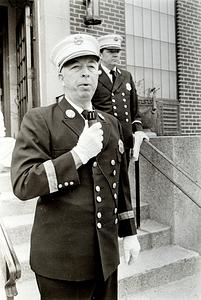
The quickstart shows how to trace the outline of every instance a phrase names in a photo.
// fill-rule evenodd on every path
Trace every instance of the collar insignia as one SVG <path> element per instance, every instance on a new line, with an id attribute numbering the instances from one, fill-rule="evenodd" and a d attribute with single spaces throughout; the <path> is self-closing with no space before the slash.
<path id="1" fill-rule="evenodd" d="M 67 118 L 73 119 L 75 116 L 75 112 L 73 110 L 69 109 L 67 110 L 66 110 L 65 114 Z"/>

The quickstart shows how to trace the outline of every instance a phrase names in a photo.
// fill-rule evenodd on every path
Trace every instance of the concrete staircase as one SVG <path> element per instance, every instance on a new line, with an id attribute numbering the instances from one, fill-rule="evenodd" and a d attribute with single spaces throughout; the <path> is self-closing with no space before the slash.
<path id="1" fill-rule="evenodd" d="M 140 291 L 145 290 L 171 282 L 198 273 L 200 257 L 198 253 L 180 247 L 171 243 L 171 228 L 167 226 L 150 219 L 149 208 L 149 204 L 141 203 L 141 226 L 138 232 L 138 236 L 142 250 L 136 263 L 128 267 L 124 262 L 122 248 L 122 239 L 119 239 L 119 243 L 121 259 L 121 263 L 119 267 L 119 300 L 130 299 L 137 299 L 134 295 Z M 0 193 L 0 216 L 3 220 L 11 239 L 22 268 L 22 277 L 17 281 L 18 296 L 14 299 L 21 300 L 38 300 L 40 299 L 35 280 L 34 275 L 29 266 L 30 234 L 33 221 L 36 199 L 31 200 L 24 202 L 18 200 L 12 193 L 9 188 L 8 190 L 1 188 L 1 177 L 0 180 L 0 190 L 5 190 Z M 172 300 L 178 300 L 176 298 Z M 5 185 L 5 177 L 4 182 Z"/>

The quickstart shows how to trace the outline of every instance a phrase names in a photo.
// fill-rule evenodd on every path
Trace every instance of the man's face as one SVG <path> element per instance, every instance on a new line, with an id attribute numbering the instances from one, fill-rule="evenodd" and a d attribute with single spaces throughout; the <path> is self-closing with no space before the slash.
<path id="1" fill-rule="evenodd" d="M 105 67 L 106 65 L 106 67 L 111 70 L 112 69 L 120 63 L 121 50 L 117 49 L 103 49 L 102 53 L 101 54 L 101 61 Z"/>
<path id="2" fill-rule="evenodd" d="M 66 95 L 72 102 L 84 109 L 90 108 L 91 100 L 96 89 L 98 81 L 98 63 L 95 57 L 91 56 L 82 56 L 84 57 L 79 57 L 72 60 L 66 63 L 61 70 L 61 74 L 64 86 L 64 91 Z"/>

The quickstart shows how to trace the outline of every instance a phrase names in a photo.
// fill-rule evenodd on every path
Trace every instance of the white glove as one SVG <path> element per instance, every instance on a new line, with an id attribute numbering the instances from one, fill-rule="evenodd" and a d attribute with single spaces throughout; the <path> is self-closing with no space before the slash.
<path id="1" fill-rule="evenodd" d="M 140 250 L 141 249 L 140 244 L 138 240 L 137 235 L 131 235 L 133 236 L 128 236 L 123 238 L 123 242 L 124 256 L 125 261 L 127 264 L 131 264 L 136 261 L 139 254 Z"/>
<path id="2" fill-rule="evenodd" d="M 134 157 L 134 161 L 137 161 L 139 157 L 140 147 L 144 139 L 148 140 L 149 142 L 149 137 L 142 131 L 136 131 L 133 136 L 134 138 L 134 147 L 132 153 L 131 151 L 132 155 L 133 159 Z"/>
<path id="3" fill-rule="evenodd" d="M 103 147 L 103 135 L 102 124 L 99 122 L 94 123 L 91 127 L 85 126 L 83 131 L 80 136 L 77 144 L 73 149 L 74 151 L 79 157 L 83 164 L 86 164 L 91 158 L 96 156 L 101 150 Z"/>

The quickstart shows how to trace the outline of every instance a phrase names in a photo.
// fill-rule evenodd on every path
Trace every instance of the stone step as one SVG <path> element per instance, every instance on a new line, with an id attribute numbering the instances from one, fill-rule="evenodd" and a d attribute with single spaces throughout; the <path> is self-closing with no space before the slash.
<path id="1" fill-rule="evenodd" d="M 21 215 L 25 214 L 34 213 L 37 199 L 36 198 L 26 201 L 22 201 L 20 200 L 14 195 L 12 191 L 8 191 L 6 192 L 0 192 L 0 217 L 10 216 L 15 215 Z"/>
<path id="2" fill-rule="evenodd" d="M 191 276 L 187 276 L 179 280 L 174 281 L 157 287 L 152 288 L 137 292 L 136 291 L 132 294 L 128 295 L 125 297 L 118 297 L 119 300 L 201 300 L 201 271 L 198 272 L 198 273 Z"/>
<path id="3" fill-rule="evenodd" d="M 150 213 L 149 204 L 144 202 L 141 202 L 140 205 L 140 218 L 141 220 L 150 218 Z M 136 206 L 137 205 L 133 204 L 133 208 L 135 217 L 136 217 Z"/>
<path id="4" fill-rule="evenodd" d="M 7 170 L 5 172 L 1 170 L 0 171 L 0 191 L 3 192 L 7 192 L 12 191 L 12 187 L 11 183 L 10 172 L 11 171 Z"/>
<path id="5" fill-rule="evenodd" d="M 125 296 L 121 296 L 123 291 L 122 290 L 122 285 L 119 289 L 119 295 L 118 300 L 201 300 L 201 272 L 198 273 L 191 276 L 187 276 L 179 280 L 174 281 L 166 284 L 139 292 L 135 292 L 132 294 Z M 17 286 L 18 294 L 15 298 L 17 300 L 23 300 L 27 299 L 32 300 L 39 300 L 40 298 L 36 282 L 35 280 L 31 280 L 23 281 L 20 278 L 17 282 Z"/>
<path id="6" fill-rule="evenodd" d="M 140 295 L 140 291 L 144 291 L 151 288 L 160 286 L 183 278 L 187 276 L 192 276 L 197 273 L 199 267 L 200 271 L 200 257 L 198 253 L 174 245 L 170 245 L 155 249 L 147 250 L 141 252 L 136 262 L 132 266 L 127 266 L 124 262 L 122 257 L 118 272 L 119 276 L 119 299 L 125 300 L 127 299 L 131 300 L 133 295 L 137 293 Z M 15 250 L 21 263 L 22 275 L 18 281 L 17 286 L 19 293 L 17 300 L 27 299 L 32 300 L 38 300 L 38 293 L 35 281 L 35 277 L 33 272 L 30 269 L 28 261 L 29 255 L 29 245 L 27 244 L 15 246 Z M 34 293 L 29 293 L 31 288 Z M 24 295 L 28 295 L 26 299 Z M 147 298 L 151 300 L 155 298 Z"/>
<path id="7" fill-rule="evenodd" d="M 17 287 L 18 295 L 13 299 L 20 300 L 27 300 L 25 299 L 34 300 L 40 300 L 40 295 L 38 289 L 37 284 L 35 279 L 29 280 L 23 281 L 25 280 L 19 279 L 17 282 Z"/>
<path id="8" fill-rule="evenodd" d="M 141 225 L 139 229 L 137 230 L 138 238 L 139 241 L 141 246 L 141 251 L 153 248 L 158 248 L 162 246 L 169 245 L 171 242 L 171 234 L 170 227 L 166 225 L 161 224 L 151 219 L 141 220 Z M 119 239 L 119 244 L 120 256 L 123 252 L 122 245 L 123 238 Z"/>
<path id="9" fill-rule="evenodd" d="M 157 248 L 171 243 L 171 238 L 170 227 L 165 225 L 160 224 L 150 219 L 146 219 L 141 221 L 141 227 L 137 230 L 138 234 L 138 238 L 141 246 L 141 250 L 144 250 L 152 248 Z M 23 214 L 25 215 L 13 216 L 9 216 L 2 218 L 5 226 L 12 242 L 15 246 L 21 243 L 25 243 L 29 241 L 34 217 L 34 214 Z M 119 243 L 120 253 L 122 253 L 122 239 L 119 239 Z"/>
<path id="10" fill-rule="evenodd" d="M 129 295 L 134 295 L 136 291 L 143 290 L 153 287 L 159 286 L 176 280 L 180 280 L 181 278 L 195 274 L 197 270 L 199 263 L 200 258 L 199 254 L 193 251 L 185 249 L 181 247 L 174 245 L 170 245 L 154 249 L 147 250 L 141 252 L 135 264 L 128 266 L 124 263 L 123 258 L 121 258 L 121 263 L 119 267 L 119 287 L 120 299 L 127 299 Z"/>
<path id="11" fill-rule="evenodd" d="M 8 234 L 14 246 L 22 243 L 22 244 L 30 241 L 30 238 L 32 226 L 34 218 L 34 213 L 30 214 L 16 215 L 4 217 L 2 219 Z"/>

